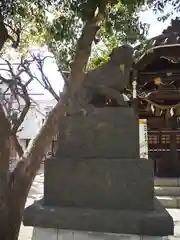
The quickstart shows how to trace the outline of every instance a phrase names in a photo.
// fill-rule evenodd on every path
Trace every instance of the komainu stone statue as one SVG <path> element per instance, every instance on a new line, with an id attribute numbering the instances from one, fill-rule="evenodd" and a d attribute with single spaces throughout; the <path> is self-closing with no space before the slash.
<path id="1" fill-rule="evenodd" d="M 164 236 L 172 235 L 174 227 L 172 218 L 167 211 L 154 196 L 154 176 L 153 161 L 149 159 L 140 158 L 139 129 L 139 119 L 132 107 L 126 107 L 124 100 L 121 94 L 129 81 L 129 74 L 132 64 L 132 59 L 133 49 L 128 46 L 122 46 L 113 50 L 111 54 L 110 59 L 107 63 L 100 67 L 87 73 L 84 81 L 81 87 L 77 90 L 79 104 L 88 114 L 68 114 L 60 119 L 59 124 L 59 132 L 58 139 L 56 143 L 57 149 L 54 157 L 46 159 L 44 167 L 44 198 L 27 207 L 23 219 L 25 226 L 35 226 L 35 231 L 40 231 L 42 234 L 39 240 L 44 239 L 48 232 L 49 238 L 53 239 L 58 238 L 53 234 L 57 231 L 61 239 L 79 240 L 80 239 L 98 240 L 105 239 L 143 239 L 150 236 Z M 119 106 L 107 106 L 102 100 L 102 106 L 96 105 L 96 95 L 102 94 L 116 100 Z M 94 108 L 92 112 L 88 112 L 88 108 L 91 104 Z M 97 236 L 90 237 L 89 232 L 99 235 Z M 78 233 L 83 233 L 85 237 L 79 237 Z M 67 235 L 63 234 L 62 229 L 67 231 Z M 108 233 L 106 238 L 104 233 Z"/>
<path id="2" fill-rule="evenodd" d="M 124 99 L 122 94 L 126 86 L 128 85 L 130 76 L 130 72 L 133 62 L 133 48 L 128 45 L 122 45 L 124 46 L 117 47 L 113 49 L 110 55 L 110 59 L 103 65 L 97 68 L 92 70 L 87 73 L 84 80 L 82 84 L 76 93 L 72 100 L 73 106 L 72 108 L 74 112 L 77 112 L 79 108 L 87 112 L 91 109 L 92 111 L 92 105 L 90 105 L 91 101 L 92 101 L 94 96 L 98 95 L 102 95 L 112 99 L 116 101 L 119 106 L 123 106 L 127 105 Z"/>

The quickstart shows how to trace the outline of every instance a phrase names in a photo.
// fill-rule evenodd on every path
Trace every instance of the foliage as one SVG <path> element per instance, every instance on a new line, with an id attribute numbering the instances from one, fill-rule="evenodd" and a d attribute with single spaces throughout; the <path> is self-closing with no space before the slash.
<path id="1" fill-rule="evenodd" d="M 30 45 L 39 45 L 37 46 L 47 45 L 49 49 L 54 55 L 59 67 L 64 70 L 70 70 L 70 64 L 75 54 L 77 41 L 81 33 L 85 23 L 95 12 L 97 8 L 101 9 L 105 6 L 103 13 L 104 17 L 99 30 L 94 41 L 93 53 L 94 53 L 90 60 L 88 67 L 89 68 L 95 67 L 107 59 L 109 51 L 118 44 L 126 42 L 133 44 L 144 39 L 148 31 L 148 25 L 141 23 L 137 14 L 145 4 L 156 12 L 163 13 L 159 20 L 166 20 L 174 11 L 178 12 L 180 9 L 180 3 L 176 0 L 167 0 L 163 1 L 157 0 L 150 0 L 146 1 L 142 0 L 133 0 L 129 1 L 121 0 L 96 0 L 65 0 L 61 1 L 55 0 L 51 1 L 47 0 L 37 1 L 39 0 L 31 0 L 26 1 L 22 0 L 5 0 L 0 2 L 0 13 L 3 17 L 4 21 L 7 25 L 8 32 L 14 37 L 16 30 L 20 28 L 21 32 L 21 41 L 19 41 L 19 50 L 24 53 L 25 53 Z M 164 10 L 167 5 L 170 5 L 172 11 L 164 14 Z M 6 51 L 7 47 L 3 49 Z"/>
<path id="2" fill-rule="evenodd" d="M 8 32 L 8 40 L 10 40 L 6 42 L 6 48 L 2 49 L 4 53 L 10 47 L 10 43 L 15 48 L 19 47 L 20 50 L 24 52 L 26 48 L 27 53 L 27 46 L 35 44 L 41 45 L 43 41 L 45 32 L 44 30 L 44 26 L 47 22 L 46 9 L 49 5 L 48 1 L 26 0 L 28 1 L 20 0 L 4 0 L 0 2 L 0 21 L 4 21 L 3 22 Z M 13 45 L 12 42 L 14 43 L 16 40 L 16 45 Z"/>
<path id="3" fill-rule="evenodd" d="M 94 68 L 102 64 L 106 61 L 107 61 L 109 54 L 112 50 L 112 49 L 118 45 L 126 43 L 131 44 L 136 44 L 137 42 L 141 42 L 145 40 L 148 32 L 149 26 L 148 24 L 144 24 L 140 22 L 137 12 L 132 12 L 126 7 L 128 6 L 120 5 L 119 6 L 121 14 L 117 13 L 115 14 L 114 18 L 109 18 L 105 21 L 105 25 L 101 27 L 100 33 L 102 37 L 103 36 L 104 36 L 101 42 L 101 46 L 98 45 L 94 47 L 93 55 L 91 57 L 88 66 L 89 69 Z M 111 16 L 112 13 L 117 11 L 116 10 L 117 6 L 113 7 L 115 8 L 111 8 L 110 13 L 108 16 Z M 106 25 L 108 25 L 108 29 L 107 27 Z"/>
<path id="4" fill-rule="evenodd" d="M 42 1 L 32 0 L 34 1 L 12 0 L 5 0 L 1 7 L 1 12 L 4 18 L 5 23 L 13 29 L 21 28 L 21 40 L 19 43 L 19 50 L 23 52 L 27 51 L 29 45 L 47 45 L 49 49 L 54 55 L 58 64 L 61 69 L 66 70 L 70 68 L 70 64 L 75 54 L 77 41 L 87 20 L 91 18 L 95 14 L 96 10 L 102 11 L 103 17 L 100 28 L 94 41 L 97 46 L 93 47 L 95 51 L 98 46 L 104 44 L 106 50 L 110 51 L 113 46 L 123 42 L 128 42 L 133 43 L 143 38 L 147 31 L 147 25 L 142 25 L 139 20 L 138 15 L 135 13 L 139 11 L 139 7 L 144 4 L 144 0 L 138 1 L 134 0 L 130 1 L 110 0 L 112 1 L 98 0 L 99 1 L 90 0 L 50 1 L 46 0 Z M 12 31 L 8 28 L 12 35 Z M 8 48 L 4 48 L 5 51 Z"/>
<path id="5" fill-rule="evenodd" d="M 143 4 L 143 1 L 134 1 L 123 3 L 120 1 L 116 1 L 116 3 L 107 4 L 103 14 L 104 14 L 104 17 L 100 24 L 100 28 L 97 32 L 96 36 L 94 40 L 94 52 L 102 45 L 104 49 L 103 52 L 107 52 L 111 51 L 114 46 L 121 43 L 127 42 L 134 43 L 138 40 L 141 40 L 146 34 L 149 27 L 145 24 L 141 24 L 138 17 L 136 13 L 139 9 L 140 4 Z M 49 47 L 50 51 L 52 51 L 56 58 L 58 64 L 65 70 L 69 67 L 75 53 L 77 40 L 78 39 L 84 25 L 88 18 L 93 12 L 96 6 L 96 2 L 90 1 L 80 1 L 78 6 L 77 1 L 73 1 L 68 4 L 63 4 L 59 7 L 62 9 L 61 13 L 56 9 L 58 17 L 55 18 L 50 26 L 52 33 L 51 37 L 52 37 Z M 89 67 L 93 67 L 94 63 L 90 62 Z M 98 55 L 94 57 L 98 59 Z M 108 57 L 104 56 L 103 58 L 105 59 Z"/>

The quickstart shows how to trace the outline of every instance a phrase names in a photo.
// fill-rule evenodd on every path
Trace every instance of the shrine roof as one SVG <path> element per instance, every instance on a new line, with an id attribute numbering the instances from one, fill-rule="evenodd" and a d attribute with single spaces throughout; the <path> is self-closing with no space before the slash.
<path id="1" fill-rule="evenodd" d="M 161 57 L 162 56 L 167 56 L 176 59 L 174 60 L 180 62 L 180 20 L 177 19 L 171 20 L 171 24 L 167 29 L 163 30 L 162 34 L 159 35 L 147 41 L 144 52 L 138 59 L 134 67 L 140 70 L 142 69 L 156 58 L 156 59 Z M 142 43 L 135 48 L 135 50 L 139 51 L 142 47 Z"/>

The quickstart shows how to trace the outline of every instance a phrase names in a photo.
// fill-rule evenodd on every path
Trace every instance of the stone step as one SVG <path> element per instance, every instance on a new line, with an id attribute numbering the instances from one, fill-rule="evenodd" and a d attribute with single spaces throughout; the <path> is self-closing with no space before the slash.
<path id="1" fill-rule="evenodd" d="M 180 208 L 180 179 L 178 178 L 155 178 L 154 181 L 154 191 L 156 196 L 162 204 L 163 204 L 165 208 Z"/>
<path id="2" fill-rule="evenodd" d="M 155 195 L 158 196 L 175 196 L 179 197 L 178 196 L 180 197 L 180 186 L 175 187 L 177 186 L 156 186 L 154 187 Z"/>
<path id="3" fill-rule="evenodd" d="M 168 186 L 166 187 L 170 186 L 175 187 L 180 186 L 180 178 L 155 178 L 154 181 L 154 186 Z"/>
<path id="4" fill-rule="evenodd" d="M 165 208 L 180 208 L 180 197 L 174 196 L 156 196 L 158 200 L 162 203 Z"/>

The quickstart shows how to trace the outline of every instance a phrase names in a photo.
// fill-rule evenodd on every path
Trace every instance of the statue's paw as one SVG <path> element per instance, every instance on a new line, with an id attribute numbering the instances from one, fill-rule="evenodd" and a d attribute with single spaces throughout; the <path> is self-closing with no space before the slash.
<path id="1" fill-rule="evenodd" d="M 88 116 L 88 111 L 85 109 L 81 109 L 81 111 L 83 115 L 84 116 Z"/>
<path id="2" fill-rule="evenodd" d="M 94 112 L 94 108 L 93 105 L 89 104 L 86 105 L 86 106 L 82 108 L 83 115 L 85 116 L 90 115 Z"/>

